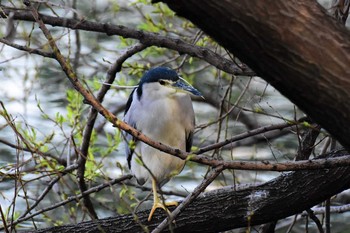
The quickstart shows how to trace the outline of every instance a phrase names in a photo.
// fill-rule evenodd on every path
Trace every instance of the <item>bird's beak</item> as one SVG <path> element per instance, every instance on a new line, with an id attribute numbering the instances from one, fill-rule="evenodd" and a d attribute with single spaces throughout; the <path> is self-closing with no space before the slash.
<path id="1" fill-rule="evenodd" d="M 203 97 L 203 95 L 196 89 L 184 80 L 181 77 L 178 81 L 173 84 L 172 83 L 172 87 L 179 91 L 197 96 Z"/>

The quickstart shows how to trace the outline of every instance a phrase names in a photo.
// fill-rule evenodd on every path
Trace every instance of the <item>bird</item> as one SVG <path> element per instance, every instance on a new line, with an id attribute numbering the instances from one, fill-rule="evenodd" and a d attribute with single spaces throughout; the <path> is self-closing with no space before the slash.
<path id="1" fill-rule="evenodd" d="M 141 78 L 138 85 L 134 88 L 129 97 L 127 102 L 123 120 L 127 123 L 153 140 L 184 151 L 190 152 L 192 146 L 195 123 L 195 115 L 190 95 L 203 97 L 201 93 L 180 76 L 175 70 L 167 67 L 160 66 L 148 70 Z M 168 212 L 170 212 L 158 196 L 157 189 L 161 187 L 173 177 L 181 172 L 185 164 L 184 160 L 156 149 L 142 142 L 137 140 L 129 134 L 124 133 L 124 138 L 126 145 L 126 153 L 128 166 L 131 172 L 136 179 L 139 185 L 143 185 L 147 182 L 152 182 L 153 205 L 148 218 L 150 222 L 156 209 L 161 208 Z"/>

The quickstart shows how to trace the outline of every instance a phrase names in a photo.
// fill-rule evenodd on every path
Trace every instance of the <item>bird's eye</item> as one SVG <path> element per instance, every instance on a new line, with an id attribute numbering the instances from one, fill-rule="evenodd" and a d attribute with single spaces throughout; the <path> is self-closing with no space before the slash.
<path id="1" fill-rule="evenodd" d="M 165 85 L 167 83 L 163 80 L 159 80 L 159 82 L 161 85 Z"/>

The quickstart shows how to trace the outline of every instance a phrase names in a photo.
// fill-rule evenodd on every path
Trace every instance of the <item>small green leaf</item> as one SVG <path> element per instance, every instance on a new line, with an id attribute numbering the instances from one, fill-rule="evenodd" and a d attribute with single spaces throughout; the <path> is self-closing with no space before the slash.
<path id="1" fill-rule="evenodd" d="M 136 163 L 140 165 L 140 166 L 144 166 L 144 164 L 140 157 L 138 156 L 136 156 L 135 159 Z"/>
<path id="2" fill-rule="evenodd" d="M 186 157 L 186 161 L 189 161 L 193 159 L 196 155 L 195 154 L 191 154 Z"/>
<path id="3" fill-rule="evenodd" d="M 310 123 L 306 121 L 302 121 L 304 122 L 302 123 L 304 127 L 309 127 L 307 128 L 311 127 Z"/>

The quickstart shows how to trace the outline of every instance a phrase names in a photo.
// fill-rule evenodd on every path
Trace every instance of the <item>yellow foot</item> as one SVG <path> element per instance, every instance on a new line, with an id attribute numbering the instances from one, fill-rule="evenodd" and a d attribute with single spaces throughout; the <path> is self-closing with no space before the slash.
<path id="1" fill-rule="evenodd" d="M 158 198 L 154 198 L 158 200 L 158 202 L 154 202 L 154 203 L 150 212 L 148 219 L 148 221 L 151 221 L 152 217 L 154 213 L 157 208 L 161 208 L 167 212 L 168 214 L 172 213 L 168 210 L 167 206 L 177 206 L 178 204 L 178 202 L 174 201 L 170 202 L 166 202 L 164 206 L 162 202 L 159 202 L 159 198 L 157 197 Z"/>
<path id="2" fill-rule="evenodd" d="M 148 218 L 148 221 L 151 221 L 152 217 L 154 213 L 157 208 L 161 208 L 165 210 L 169 215 L 170 213 L 170 212 L 166 206 L 176 206 L 179 204 L 175 201 L 165 203 L 165 206 L 158 196 L 157 191 L 157 185 L 155 180 L 153 178 L 152 181 L 152 185 L 154 200 L 153 205 Z"/>

